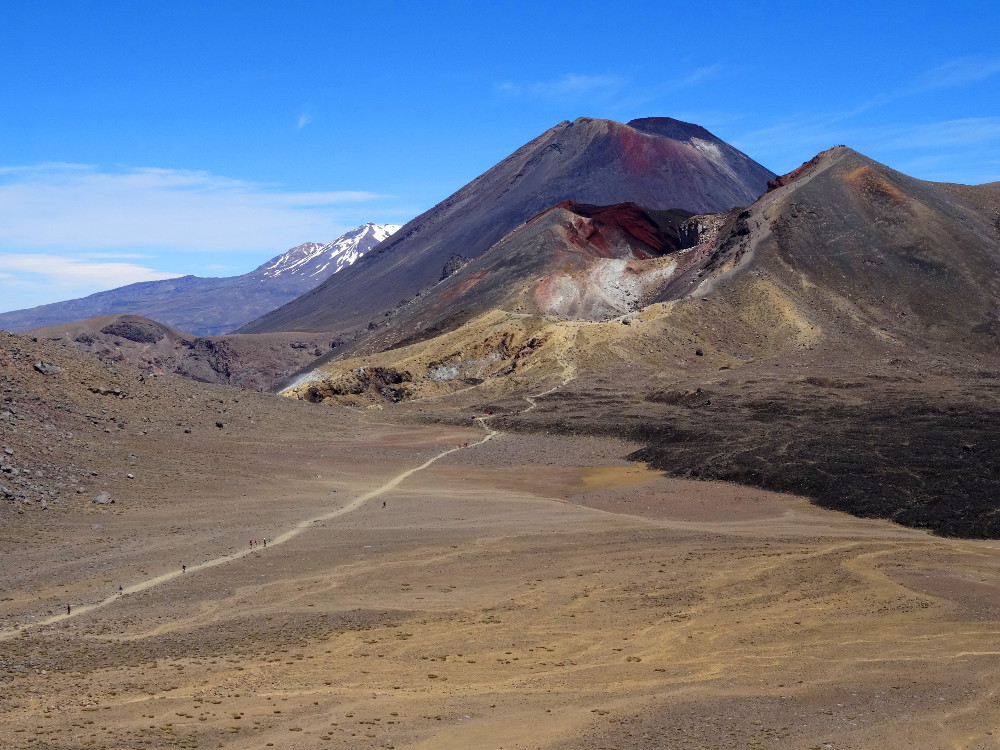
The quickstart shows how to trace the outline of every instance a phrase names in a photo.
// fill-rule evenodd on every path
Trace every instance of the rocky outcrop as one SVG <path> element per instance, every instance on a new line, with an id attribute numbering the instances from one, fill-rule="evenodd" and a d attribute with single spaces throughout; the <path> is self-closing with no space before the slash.
<path id="1" fill-rule="evenodd" d="M 54 363 L 43 360 L 39 360 L 33 366 L 36 371 L 47 376 L 57 375 L 62 372 L 61 367 Z"/>
<path id="2" fill-rule="evenodd" d="M 339 378 L 310 384 L 302 390 L 303 399 L 315 403 L 337 400 L 340 396 L 360 396 L 367 394 L 378 400 L 387 400 L 391 402 L 398 402 L 406 399 L 412 394 L 406 384 L 412 383 L 413 377 L 410 372 L 377 366 L 360 368 Z"/>
<path id="3" fill-rule="evenodd" d="M 138 343 L 156 343 L 166 337 L 162 327 L 150 321 L 138 320 L 122 320 L 102 327 L 99 332 L 107 335 L 120 337 Z"/>
<path id="4" fill-rule="evenodd" d="M 196 337 L 140 316 L 125 315 L 106 317 L 39 329 L 31 332 L 34 336 L 68 343 L 109 363 L 127 363 L 151 374 L 175 373 L 193 380 L 230 385 L 249 390 L 274 390 L 291 375 L 332 351 L 334 344 L 329 337 L 320 335 L 274 334 L 243 336 Z M 39 363 L 50 375 L 54 365 Z"/>
<path id="5" fill-rule="evenodd" d="M 469 259 L 457 253 L 453 253 L 448 259 L 444 266 L 439 280 L 443 281 L 456 273 L 469 263 Z"/>

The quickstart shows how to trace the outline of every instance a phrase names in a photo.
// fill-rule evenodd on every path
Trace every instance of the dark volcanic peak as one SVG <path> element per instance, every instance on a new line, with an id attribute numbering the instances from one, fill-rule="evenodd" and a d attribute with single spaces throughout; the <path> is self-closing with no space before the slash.
<path id="1" fill-rule="evenodd" d="M 243 332 L 290 330 L 357 332 L 379 323 L 396 305 L 437 282 L 448 259 L 455 254 L 474 260 L 511 231 L 553 205 L 569 200 L 582 204 L 603 205 L 631 202 L 655 210 L 678 208 L 697 213 L 715 212 L 750 203 L 763 192 L 774 174 L 702 128 L 665 117 L 636 121 L 637 127 L 608 120 L 581 118 L 553 127 L 425 213 L 414 219 L 358 263 L 304 296 L 243 328 Z"/>
<path id="2" fill-rule="evenodd" d="M 821 336 L 828 342 L 855 352 L 868 345 L 926 346 L 927 337 L 955 344 L 995 325 L 1000 289 L 1000 246 L 995 222 L 997 199 L 989 186 L 971 187 L 921 181 L 891 169 L 842 145 L 826 151 L 774 182 L 769 192 L 749 207 L 714 223 L 719 233 L 705 236 L 658 296 L 660 301 L 709 298 L 738 301 L 738 316 L 773 314 L 786 323 L 791 344 Z"/>
<path id="3" fill-rule="evenodd" d="M 712 141 L 718 139 L 702 126 L 666 117 L 648 117 L 633 119 L 626 124 L 630 127 L 644 133 L 665 137 L 680 141 L 689 141 L 694 138 Z"/>
<path id="4" fill-rule="evenodd" d="M 748 224 L 768 226 L 769 232 L 753 231 L 749 237 L 758 263 L 767 263 L 775 277 L 799 286 L 803 279 L 826 293 L 838 295 L 851 323 L 862 323 L 877 337 L 908 331 L 922 340 L 929 335 L 956 343 L 995 318 L 1000 291 L 1000 246 L 995 217 L 983 203 L 959 197 L 953 186 L 914 179 L 843 146 L 823 152 L 785 186 L 770 193 L 755 206 Z M 966 195 L 988 195 L 989 187 L 965 189 Z"/>

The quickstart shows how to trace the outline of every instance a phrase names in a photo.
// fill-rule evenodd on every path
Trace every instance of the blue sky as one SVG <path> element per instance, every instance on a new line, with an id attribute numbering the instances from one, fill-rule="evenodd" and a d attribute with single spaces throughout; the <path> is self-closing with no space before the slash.
<path id="1" fill-rule="evenodd" d="M 843 142 L 884 163 L 923 179 L 973 183 L 1000 180 L 1000 12 L 993 2 L 746 3 L 608 2 L 349 2 L 5 0 L 0 18 L 0 311 L 32 306 L 137 281 L 179 274 L 226 275 L 240 274 L 301 241 L 328 241 L 363 221 L 405 223 L 552 125 L 581 115 L 626 121 L 640 116 L 670 116 L 701 124 L 777 173 L 788 171 L 827 147 Z"/>

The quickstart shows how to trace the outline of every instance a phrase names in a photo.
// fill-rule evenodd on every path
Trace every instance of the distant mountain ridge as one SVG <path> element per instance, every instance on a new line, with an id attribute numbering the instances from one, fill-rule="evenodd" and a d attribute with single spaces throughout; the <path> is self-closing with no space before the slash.
<path id="1" fill-rule="evenodd" d="M 209 336 L 227 333 L 308 291 L 332 275 L 351 265 L 398 229 L 400 225 L 378 224 L 369 222 L 326 244 L 311 242 L 294 247 L 248 273 L 239 276 L 214 278 L 190 275 L 171 279 L 137 283 L 76 299 L 0 314 L 0 328 L 17 332 L 101 316 L 127 314 L 141 315 L 196 336 Z"/>

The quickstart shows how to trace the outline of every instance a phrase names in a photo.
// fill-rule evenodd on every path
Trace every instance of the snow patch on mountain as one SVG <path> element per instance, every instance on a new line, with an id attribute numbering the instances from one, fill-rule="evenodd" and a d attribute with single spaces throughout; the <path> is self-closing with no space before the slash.
<path id="1" fill-rule="evenodd" d="M 296 277 L 305 278 L 314 278 L 318 282 L 354 263 L 367 252 L 399 229 L 401 225 L 387 224 L 376 224 L 369 222 L 350 231 L 334 241 L 324 245 L 311 242 L 295 247 L 258 268 L 253 274 L 262 278 Z"/>

